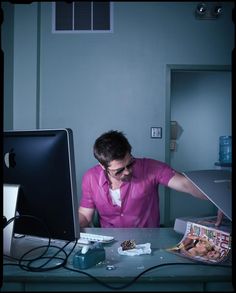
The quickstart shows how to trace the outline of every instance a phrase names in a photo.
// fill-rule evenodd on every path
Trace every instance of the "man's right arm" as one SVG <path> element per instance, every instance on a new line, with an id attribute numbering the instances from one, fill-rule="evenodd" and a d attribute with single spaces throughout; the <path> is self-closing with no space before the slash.
<path id="1" fill-rule="evenodd" d="M 93 216 L 95 210 L 91 208 L 89 208 L 79 207 L 79 221 L 80 227 L 88 227 L 90 226 L 92 222 Z"/>

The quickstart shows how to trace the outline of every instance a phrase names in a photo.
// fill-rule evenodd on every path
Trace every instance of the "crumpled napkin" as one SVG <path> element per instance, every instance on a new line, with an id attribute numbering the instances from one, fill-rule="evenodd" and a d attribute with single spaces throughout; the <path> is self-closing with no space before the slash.
<path id="1" fill-rule="evenodd" d="M 128 250 L 122 250 L 122 246 L 118 247 L 118 253 L 121 255 L 133 256 L 137 255 L 146 254 L 150 254 L 151 252 L 151 243 L 146 243 L 144 244 L 140 244 L 136 245 L 136 247 L 132 249 Z"/>

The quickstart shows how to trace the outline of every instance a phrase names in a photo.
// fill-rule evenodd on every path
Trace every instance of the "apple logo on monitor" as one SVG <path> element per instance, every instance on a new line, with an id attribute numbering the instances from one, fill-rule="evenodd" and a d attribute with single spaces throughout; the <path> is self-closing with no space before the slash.
<path id="1" fill-rule="evenodd" d="M 16 155 L 14 151 L 14 149 L 12 149 L 4 155 L 4 159 L 6 167 L 9 168 L 14 168 L 16 165 L 15 157 Z"/>

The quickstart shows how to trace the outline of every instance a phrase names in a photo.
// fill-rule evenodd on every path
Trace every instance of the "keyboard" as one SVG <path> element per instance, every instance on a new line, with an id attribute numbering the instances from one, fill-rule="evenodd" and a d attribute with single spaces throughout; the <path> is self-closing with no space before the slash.
<path id="1" fill-rule="evenodd" d="M 115 237 L 102 235 L 96 234 L 86 233 L 80 232 L 80 239 L 78 240 L 78 244 L 89 244 L 90 242 L 94 242 L 109 243 L 113 241 Z"/>
<path id="2" fill-rule="evenodd" d="M 92 242 L 111 243 L 110 242 L 114 241 L 114 237 L 110 236 L 101 235 L 97 234 L 86 233 L 80 232 L 80 237 L 77 242 L 77 244 L 81 246 L 85 245 L 89 245 Z M 37 241 L 38 245 L 47 245 L 48 241 L 48 239 L 35 236 L 24 235 L 18 234 L 14 234 L 15 237 L 18 238 L 18 242 L 21 238 L 22 240 L 24 239 L 28 241 Z M 51 239 L 51 244 L 54 245 L 63 246 L 67 241 L 65 240 Z"/>

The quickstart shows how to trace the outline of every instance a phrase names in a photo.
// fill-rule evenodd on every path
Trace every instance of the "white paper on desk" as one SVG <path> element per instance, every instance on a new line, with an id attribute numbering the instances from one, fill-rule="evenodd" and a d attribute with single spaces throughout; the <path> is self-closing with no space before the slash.
<path id="1" fill-rule="evenodd" d="M 151 243 L 147 243 L 143 244 L 139 244 L 135 246 L 137 247 L 129 250 L 122 250 L 122 247 L 118 247 L 118 253 L 121 255 L 133 256 L 145 254 L 150 254 L 151 252 Z"/>

